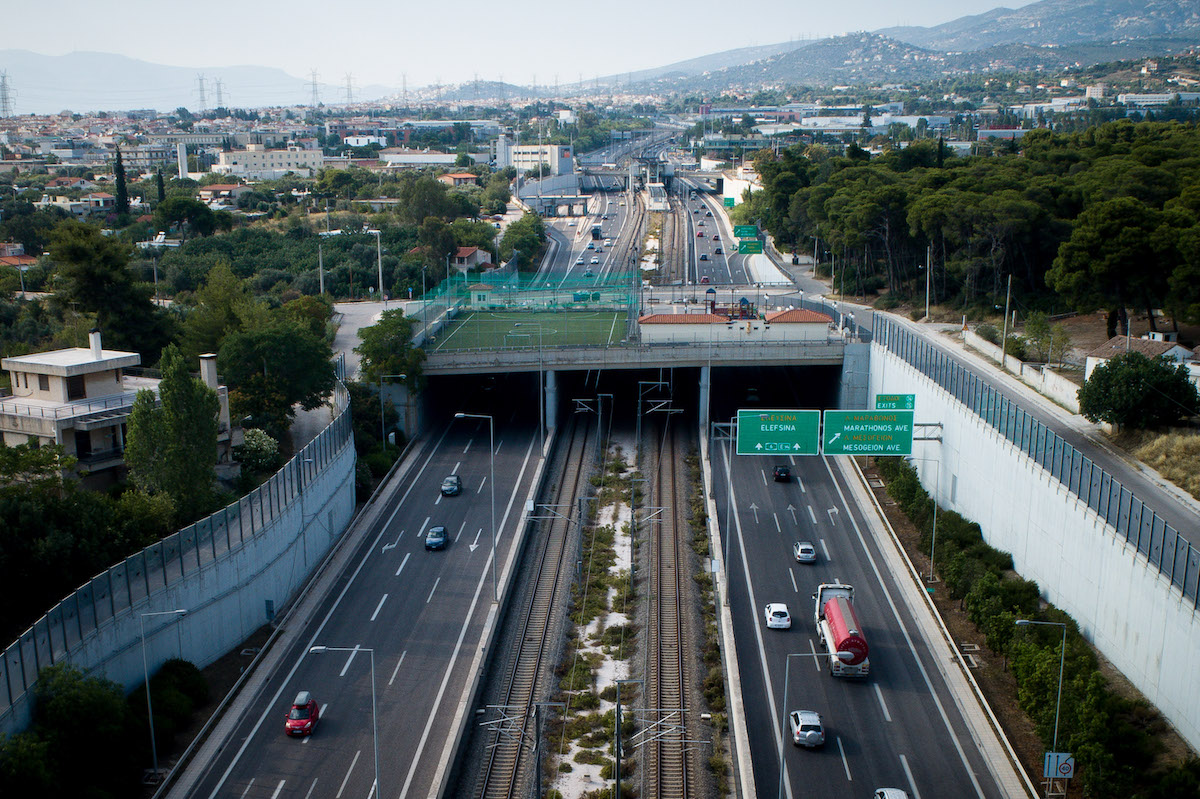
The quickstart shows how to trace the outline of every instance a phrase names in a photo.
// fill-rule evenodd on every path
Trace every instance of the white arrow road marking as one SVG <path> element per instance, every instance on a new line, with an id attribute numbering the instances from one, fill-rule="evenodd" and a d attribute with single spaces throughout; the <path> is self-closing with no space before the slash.
<path id="1" fill-rule="evenodd" d="M 794 505 L 789 504 L 786 509 L 791 514 L 794 524 L 798 524 Z"/>
<path id="2" fill-rule="evenodd" d="M 754 513 L 756 523 L 760 522 L 759 521 L 758 514 L 758 506 L 753 503 L 750 506 L 750 508 Z"/>
<path id="3" fill-rule="evenodd" d="M 835 524 L 835 518 L 839 513 L 838 508 L 835 507 L 827 509 L 827 513 L 829 516 L 831 524 Z"/>
<path id="4" fill-rule="evenodd" d="M 479 529 L 473 542 L 468 545 L 471 552 L 474 552 L 477 547 L 479 546 L 478 542 L 482 532 L 482 528 Z"/>

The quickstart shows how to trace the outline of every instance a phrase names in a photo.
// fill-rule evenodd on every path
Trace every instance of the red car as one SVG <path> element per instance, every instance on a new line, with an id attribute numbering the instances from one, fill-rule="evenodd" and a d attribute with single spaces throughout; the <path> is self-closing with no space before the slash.
<path id="1" fill-rule="evenodd" d="M 285 725 L 285 734 L 302 736 L 312 734 L 319 720 L 320 711 L 318 705 L 309 692 L 301 690 L 296 697 L 286 718 Z"/>

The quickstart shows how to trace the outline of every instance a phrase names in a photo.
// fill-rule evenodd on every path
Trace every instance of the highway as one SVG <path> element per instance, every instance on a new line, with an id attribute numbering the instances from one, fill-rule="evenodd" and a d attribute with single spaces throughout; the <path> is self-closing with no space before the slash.
<path id="1" fill-rule="evenodd" d="M 494 606 L 491 549 L 489 427 L 486 419 L 443 420 L 404 481 L 392 481 L 381 512 L 331 594 L 322 601 L 280 669 L 267 683 L 191 796 L 201 797 L 371 797 L 375 771 L 372 719 L 372 655 L 378 724 L 380 796 L 431 796 L 449 767 L 446 750 L 464 687 L 469 682 L 483 629 Z M 497 556 L 502 571 L 537 462 L 536 423 L 508 413 L 495 421 Z M 311 691 L 322 710 L 315 735 L 298 739 L 284 736 L 284 717 L 298 691 Z M 452 539 L 445 551 L 424 551 L 424 533 L 433 524 L 446 526 Z M 458 473 L 464 482 L 461 496 L 444 498 L 438 490 L 443 477 Z M 471 412 L 480 404 L 467 399 L 462 410 Z M 331 651 L 309 653 L 313 646 L 329 647 Z"/>
<path id="2" fill-rule="evenodd" d="M 856 501 L 841 469 L 828 457 L 734 456 L 731 473 L 726 471 L 728 444 L 714 445 L 713 477 L 719 515 L 727 545 L 729 600 L 737 637 L 736 646 L 753 756 L 755 784 L 760 796 L 775 795 L 779 784 L 779 744 L 789 710 L 816 710 L 824 717 L 826 744 L 812 751 L 785 744 L 783 754 L 785 769 L 783 797 L 867 796 L 875 787 L 900 787 L 915 798 L 1003 797 L 935 662 L 949 656 L 943 649 L 931 652 L 902 596 L 892 562 Z M 839 580 L 856 586 L 855 606 L 870 648 L 871 674 L 863 680 L 831 677 L 815 633 L 811 595 L 819 583 Z M 766 629 L 762 609 L 769 602 L 786 602 L 793 620 L 790 630 Z M 816 407 L 822 404 L 818 396 L 791 397 L 766 391 L 762 407 Z M 819 556 L 815 564 L 797 564 L 790 553 L 793 541 L 814 542 Z M 770 472 L 776 463 L 792 464 L 793 481 L 776 484 Z M 715 419 L 727 418 L 745 400 L 737 398 L 713 414 Z M 728 481 L 732 481 L 733 505 L 726 509 Z"/>

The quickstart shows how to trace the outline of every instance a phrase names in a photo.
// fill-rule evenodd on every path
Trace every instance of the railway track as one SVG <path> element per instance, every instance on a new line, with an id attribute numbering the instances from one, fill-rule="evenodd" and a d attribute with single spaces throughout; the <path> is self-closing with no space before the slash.
<path id="1" fill-rule="evenodd" d="M 517 620 L 521 631 L 509 660 L 502 705 L 502 718 L 492 726 L 485 764 L 474 795 L 486 799 L 497 799 L 525 795 L 531 780 L 540 779 L 532 756 L 537 739 L 533 713 L 536 703 L 547 692 L 539 686 L 553 671 L 553 617 L 560 592 L 560 583 L 570 578 L 566 561 L 572 537 L 569 533 L 571 525 L 565 514 L 556 514 L 547 522 L 543 522 L 534 556 L 533 586 Z M 591 417 L 574 416 L 565 437 L 567 442 L 555 505 L 576 508 L 578 499 L 587 490 L 587 469 L 591 462 Z"/>
<path id="2" fill-rule="evenodd" d="M 654 425 L 656 441 L 651 445 L 654 481 L 651 494 L 660 510 L 649 532 L 649 586 L 646 594 L 651 600 L 647 625 L 646 701 L 655 711 L 647 714 L 647 723 L 656 725 L 645 733 L 644 762 L 645 796 L 657 799 L 684 799 L 695 792 L 696 777 L 695 764 L 690 761 L 685 704 L 691 693 L 693 671 L 687 645 L 687 601 L 688 557 L 686 508 L 688 488 L 685 465 L 681 453 L 684 447 L 678 424 L 670 425 L 669 418 L 665 424 Z"/>

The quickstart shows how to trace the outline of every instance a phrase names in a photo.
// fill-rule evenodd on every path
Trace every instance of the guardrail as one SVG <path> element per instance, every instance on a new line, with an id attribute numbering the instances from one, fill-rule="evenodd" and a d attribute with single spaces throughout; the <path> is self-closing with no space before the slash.
<path id="1" fill-rule="evenodd" d="M 24 725 L 14 712 L 28 714 L 28 700 L 41 668 L 67 659 L 87 668 L 95 668 L 96 651 L 81 655 L 100 635 L 138 618 L 140 610 L 202 571 L 233 556 L 246 546 L 259 543 L 264 531 L 275 531 L 283 517 L 303 507 L 305 488 L 318 479 L 354 444 L 348 393 L 339 380 L 334 391 L 333 405 L 338 414 L 329 425 L 261 486 L 232 504 L 136 553 L 94 577 L 56 605 L 4 650 L 0 663 L 0 729 L 11 731 Z M 119 649 L 133 645 L 121 635 L 114 635 L 110 646 Z M 142 675 L 138 661 L 137 680 Z M 136 624 L 128 628 L 136 634 Z"/>
<path id="2" fill-rule="evenodd" d="M 874 330 L 877 341 L 948 392 L 985 422 L 1041 466 L 1128 542 L 1177 589 L 1193 608 L 1200 608 L 1200 550 L 1108 472 L 991 385 L 944 352 L 897 323 L 880 314 L 875 316 Z"/>

